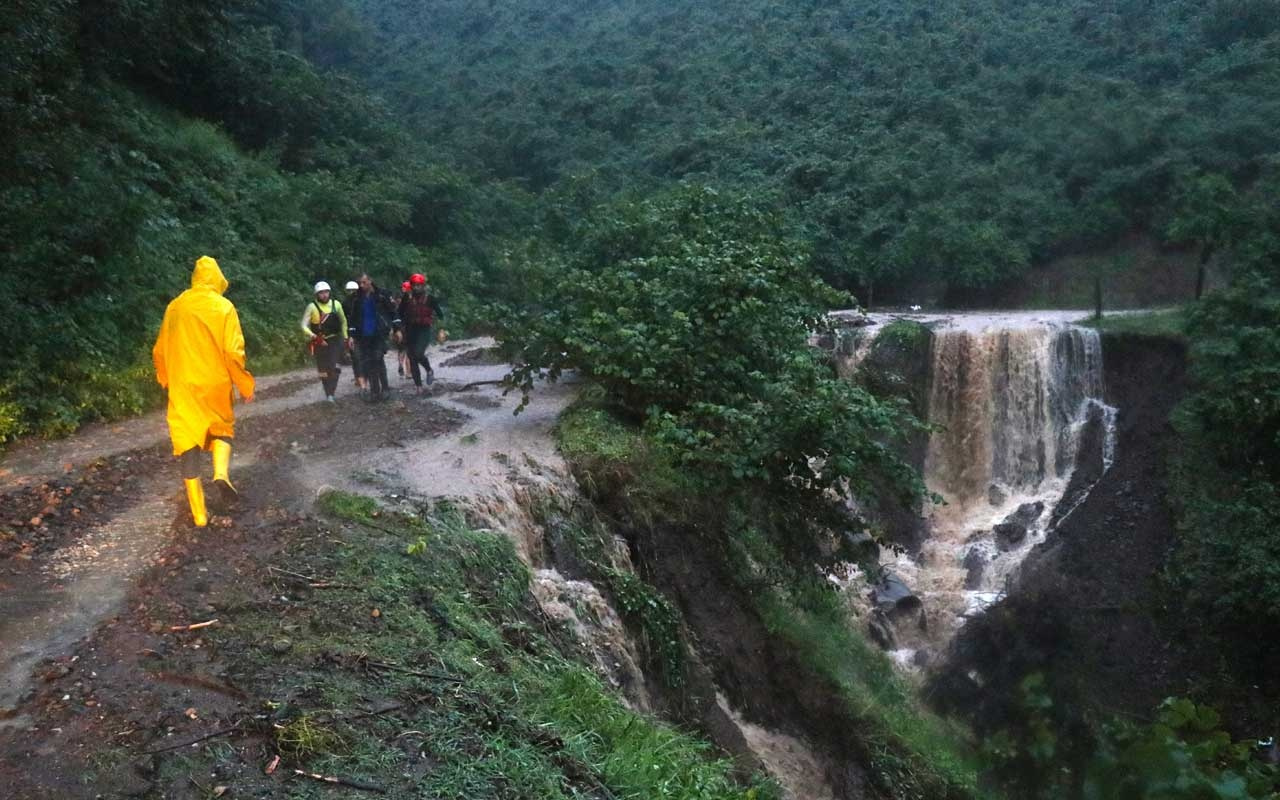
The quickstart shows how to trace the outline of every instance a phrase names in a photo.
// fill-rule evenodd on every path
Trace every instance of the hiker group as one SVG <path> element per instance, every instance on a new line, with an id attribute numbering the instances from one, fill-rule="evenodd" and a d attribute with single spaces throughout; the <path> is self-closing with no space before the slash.
<path id="1" fill-rule="evenodd" d="M 430 344 L 445 337 L 443 329 L 436 335 L 434 326 L 445 315 L 438 300 L 431 292 L 425 275 L 416 273 L 401 285 L 401 293 L 398 299 L 376 285 L 367 273 L 345 285 L 346 297 L 340 301 L 334 297 L 330 285 L 324 281 L 315 283 L 313 300 L 307 304 L 300 324 L 314 358 L 326 401 L 334 402 L 344 354 L 350 354 L 356 383 L 370 403 L 386 399 L 390 390 L 385 362 L 390 342 L 394 343 L 398 354 L 399 375 L 410 375 L 419 393 L 435 379 L 427 354 Z"/>
<path id="2" fill-rule="evenodd" d="M 200 453 L 211 452 L 214 483 L 226 503 L 239 497 L 228 475 L 234 434 L 234 391 L 246 402 L 254 401 L 255 380 L 246 367 L 244 338 L 235 306 L 223 296 L 229 284 L 215 259 L 204 255 L 195 264 L 190 287 L 167 306 L 152 354 L 158 383 L 168 391 L 167 420 L 175 457 L 179 463 L 194 524 L 200 528 L 209 524 L 200 466 Z M 385 399 L 390 391 L 385 361 L 391 341 L 399 352 L 400 374 L 411 376 L 419 394 L 435 378 L 426 352 L 433 340 L 445 341 L 445 332 L 434 333 L 436 323 L 443 318 L 443 310 L 423 274 L 415 274 L 402 284 L 399 299 L 378 286 L 366 273 L 345 285 L 346 299 L 336 300 L 328 282 L 318 281 L 300 323 L 315 362 L 326 402 L 334 402 L 344 354 L 350 355 L 357 383 L 370 403 Z"/>

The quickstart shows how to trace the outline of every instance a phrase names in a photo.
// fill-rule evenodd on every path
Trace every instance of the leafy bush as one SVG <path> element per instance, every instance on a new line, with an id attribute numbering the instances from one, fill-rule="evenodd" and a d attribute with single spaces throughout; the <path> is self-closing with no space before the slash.
<path id="1" fill-rule="evenodd" d="M 1193 625 L 1223 647 L 1233 668 L 1243 670 L 1243 679 L 1253 683 L 1280 666 L 1269 632 L 1280 629 L 1280 542 L 1275 533 L 1280 523 L 1280 355 L 1280 296 L 1268 277 L 1255 273 L 1244 276 L 1236 287 L 1209 296 L 1190 318 L 1194 390 L 1179 410 L 1178 426 L 1183 438 L 1174 469 L 1180 512 L 1179 539 L 1168 570 Z"/>
<path id="2" fill-rule="evenodd" d="M 536 260 L 525 266 L 537 303 L 533 308 L 506 308 L 496 313 L 505 346 L 523 359 L 514 380 L 528 392 L 540 374 L 555 378 L 574 368 L 600 384 L 617 407 L 646 422 L 650 432 L 708 484 L 726 486 L 755 481 L 776 491 L 818 497 L 831 490 L 870 500 L 878 477 L 891 474 L 906 497 L 919 487 L 887 443 L 912 425 L 902 406 L 881 403 L 864 391 L 836 378 L 807 344 L 809 332 L 823 326 L 823 311 L 848 300 L 816 280 L 795 243 L 777 237 L 777 219 L 745 202 L 703 188 L 685 187 L 650 200 L 620 203 L 582 221 L 575 232 L 577 246 L 563 259 Z"/>
<path id="3" fill-rule="evenodd" d="M 1085 775 L 1082 797 L 1086 800 L 1268 800 L 1280 794 L 1280 770 L 1253 758 L 1251 742 L 1232 743 L 1231 736 L 1219 729 L 1220 720 L 1216 712 L 1185 699 L 1168 699 L 1159 708 L 1156 721 L 1149 725 L 1117 724 L 1110 728 Z"/>

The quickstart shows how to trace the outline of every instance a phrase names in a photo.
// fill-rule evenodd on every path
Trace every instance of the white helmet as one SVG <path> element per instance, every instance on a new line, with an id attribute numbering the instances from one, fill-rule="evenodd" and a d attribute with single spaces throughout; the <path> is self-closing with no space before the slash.
<path id="1" fill-rule="evenodd" d="M 320 281 L 315 284 L 314 288 L 314 292 L 318 294 L 323 291 L 331 291 L 331 287 L 326 281 Z"/>
<path id="2" fill-rule="evenodd" d="M 355 281 L 348 281 L 345 285 L 345 290 L 351 291 L 358 290 L 360 285 Z"/>

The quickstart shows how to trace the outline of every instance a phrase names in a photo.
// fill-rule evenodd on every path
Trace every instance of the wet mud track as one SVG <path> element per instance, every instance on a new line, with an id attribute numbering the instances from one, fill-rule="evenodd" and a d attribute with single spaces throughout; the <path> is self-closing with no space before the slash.
<path id="1" fill-rule="evenodd" d="M 25 726 L 32 673 L 44 659 L 67 652 L 119 609 L 138 573 L 165 559 L 165 548 L 196 531 L 190 523 L 178 473 L 166 443 L 105 458 L 71 470 L 63 477 L 12 489 L 0 496 L 4 524 L 0 547 L 0 725 Z M 315 487 L 299 485 L 298 474 L 343 479 L 366 458 L 376 463 L 378 450 L 403 448 L 406 442 L 437 436 L 459 427 L 467 417 L 426 397 L 407 395 L 374 405 L 353 394 L 336 404 L 313 403 L 244 420 L 238 425 L 232 474 L 243 498 L 236 508 L 222 507 L 211 490 L 209 536 L 258 529 L 309 505 Z"/>

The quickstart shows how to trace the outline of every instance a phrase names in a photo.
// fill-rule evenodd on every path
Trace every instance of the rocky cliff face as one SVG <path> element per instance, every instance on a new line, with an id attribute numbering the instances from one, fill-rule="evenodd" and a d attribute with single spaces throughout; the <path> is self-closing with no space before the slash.
<path id="1" fill-rule="evenodd" d="M 1082 717 L 1096 713 L 1127 712 L 1146 715 L 1165 696 L 1184 693 L 1196 668 L 1163 621 L 1158 577 L 1174 539 L 1174 521 L 1169 505 L 1164 453 L 1174 440 L 1169 416 L 1185 390 L 1185 347 L 1177 341 L 1133 335 L 1103 335 L 1102 352 L 1106 403 L 1118 409 L 1113 464 L 1102 477 L 1101 449 L 1087 442 L 1101 435 L 1098 422 L 1092 420 L 1083 433 L 1079 461 L 1045 539 L 1027 558 L 1010 584 L 1007 596 L 963 629 L 933 683 L 932 698 L 943 709 L 971 717 L 980 731 L 997 729 L 1018 710 L 1020 682 L 1028 675 L 1040 671 L 1056 700 L 1065 701 Z"/>

